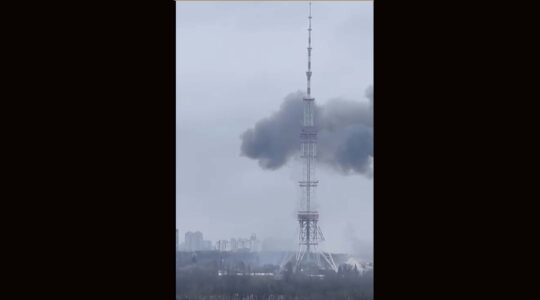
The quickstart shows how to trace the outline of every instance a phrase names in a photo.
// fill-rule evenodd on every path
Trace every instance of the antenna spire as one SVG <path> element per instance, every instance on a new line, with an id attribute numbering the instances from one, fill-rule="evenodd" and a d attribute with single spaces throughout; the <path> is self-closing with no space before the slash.
<path id="1" fill-rule="evenodd" d="M 312 32 L 311 23 L 312 16 L 311 13 L 311 0 L 309 3 L 309 15 L 308 20 L 309 18 L 308 38 L 308 46 L 307 51 L 308 49 L 308 69 L 306 73 L 307 79 L 307 97 L 310 98 L 311 92 L 310 81 L 312 73 L 311 68 L 311 49 L 312 51 L 311 42 L 311 30 Z"/>

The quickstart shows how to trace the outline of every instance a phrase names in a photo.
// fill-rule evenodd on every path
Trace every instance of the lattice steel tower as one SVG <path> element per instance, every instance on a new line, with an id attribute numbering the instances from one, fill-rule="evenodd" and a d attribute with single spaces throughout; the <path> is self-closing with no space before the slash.
<path id="1" fill-rule="evenodd" d="M 317 131 L 314 120 L 315 98 L 311 97 L 311 46 L 311 2 L 309 3 L 308 51 L 308 68 L 306 72 L 307 80 L 307 96 L 303 98 L 304 107 L 303 118 L 303 124 L 300 135 L 300 153 L 303 163 L 303 175 L 299 185 L 302 192 L 302 198 L 300 204 L 300 208 L 297 214 L 299 225 L 299 247 L 296 256 L 295 270 L 300 271 L 306 271 L 313 268 L 318 269 L 332 269 L 337 272 L 337 268 L 331 255 L 322 251 L 317 248 L 320 241 L 324 241 L 324 237 L 320 228 L 318 225 L 319 213 L 311 207 L 314 193 L 319 181 L 315 179 L 316 148 L 317 142 Z"/>

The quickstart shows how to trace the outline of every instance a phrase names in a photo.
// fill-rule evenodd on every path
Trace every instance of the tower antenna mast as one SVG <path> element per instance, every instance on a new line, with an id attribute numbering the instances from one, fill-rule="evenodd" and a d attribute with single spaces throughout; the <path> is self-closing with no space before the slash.
<path id="1" fill-rule="evenodd" d="M 303 120 L 303 124 L 300 135 L 301 158 L 303 159 L 303 175 L 299 185 L 302 190 L 302 197 L 300 205 L 300 209 L 297 214 L 299 225 L 299 247 L 296 256 L 295 270 L 305 271 L 313 267 L 317 269 L 329 268 L 337 272 L 337 268 L 331 255 L 318 250 L 317 248 L 319 241 L 325 241 L 321 230 L 318 224 L 319 214 L 316 210 L 312 210 L 311 203 L 313 197 L 313 193 L 318 184 L 318 180 L 315 179 L 315 171 L 317 135 L 317 129 L 314 122 L 315 100 L 311 95 L 311 51 L 312 53 L 311 41 L 312 25 L 311 2 L 309 2 L 309 14 L 308 18 L 309 22 L 308 31 L 308 67 L 306 72 L 307 82 L 307 95 L 303 99 L 304 105 Z M 321 256 L 326 263 L 322 263 Z"/>

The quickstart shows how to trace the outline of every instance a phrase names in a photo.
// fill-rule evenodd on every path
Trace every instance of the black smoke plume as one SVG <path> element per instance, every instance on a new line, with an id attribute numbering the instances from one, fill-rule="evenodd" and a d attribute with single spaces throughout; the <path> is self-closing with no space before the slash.
<path id="1" fill-rule="evenodd" d="M 318 150 L 317 157 L 320 163 L 324 163 L 346 174 L 355 173 L 370 175 L 372 167 L 373 149 L 373 94 L 371 86 L 365 93 L 369 103 L 338 99 L 334 99 L 321 106 L 317 105 L 314 114 L 316 125 L 319 131 L 318 136 Z M 277 169 L 286 164 L 288 160 L 296 154 L 299 149 L 299 134 L 302 126 L 303 114 L 303 92 L 297 92 L 289 95 L 285 98 L 278 111 L 269 117 L 258 121 L 253 128 L 247 130 L 241 136 L 242 141 L 241 150 L 242 155 L 258 160 L 259 165 L 265 169 Z"/>

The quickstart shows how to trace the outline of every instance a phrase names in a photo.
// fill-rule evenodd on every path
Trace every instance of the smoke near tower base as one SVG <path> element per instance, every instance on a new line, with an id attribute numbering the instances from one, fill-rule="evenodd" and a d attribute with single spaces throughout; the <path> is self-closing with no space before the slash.
<path id="1" fill-rule="evenodd" d="M 322 105 L 316 105 L 315 114 L 315 123 L 318 128 L 318 141 L 317 158 L 319 162 L 332 167 L 343 174 L 362 174 L 371 177 L 373 162 L 373 94 L 371 85 L 366 91 L 367 103 L 342 99 L 333 99 Z M 275 170 L 286 164 L 299 150 L 299 134 L 302 126 L 303 112 L 303 104 L 302 100 L 304 96 L 303 92 L 290 93 L 285 99 L 278 111 L 268 117 L 257 122 L 254 127 L 245 131 L 242 135 L 241 154 L 257 161 L 263 169 Z"/>

